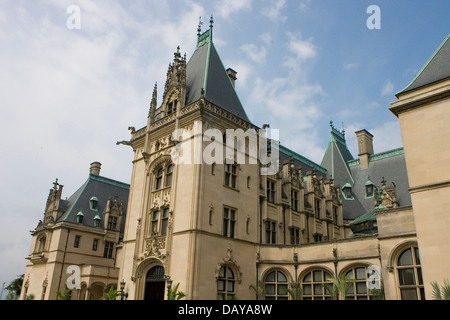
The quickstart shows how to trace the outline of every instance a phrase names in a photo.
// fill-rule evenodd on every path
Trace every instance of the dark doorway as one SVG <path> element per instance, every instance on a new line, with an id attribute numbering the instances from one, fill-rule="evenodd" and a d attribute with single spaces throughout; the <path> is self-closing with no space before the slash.
<path id="1" fill-rule="evenodd" d="M 145 290 L 144 295 L 144 300 L 164 300 L 165 281 L 164 278 L 164 268 L 161 266 L 155 266 L 148 271 L 146 278 Z"/>

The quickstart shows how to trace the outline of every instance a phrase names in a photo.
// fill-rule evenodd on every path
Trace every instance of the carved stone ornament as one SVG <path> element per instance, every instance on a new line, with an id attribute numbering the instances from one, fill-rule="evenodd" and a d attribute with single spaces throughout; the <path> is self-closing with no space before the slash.
<path id="1" fill-rule="evenodd" d="M 231 245 L 230 242 L 227 247 L 227 250 L 226 257 L 222 259 L 222 261 L 218 263 L 215 272 L 215 276 L 217 280 L 219 278 L 220 270 L 223 266 L 231 266 L 233 270 L 235 270 L 237 274 L 237 282 L 240 284 L 242 280 L 242 273 L 240 269 L 240 267 L 233 258 L 233 257 Z"/>
<path id="2" fill-rule="evenodd" d="M 145 245 L 145 250 L 144 257 L 146 258 L 152 256 L 156 257 L 163 260 L 165 259 L 166 255 L 161 252 L 161 250 L 164 250 L 166 246 L 166 238 L 164 237 L 157 237 L 146 240 Z"/>

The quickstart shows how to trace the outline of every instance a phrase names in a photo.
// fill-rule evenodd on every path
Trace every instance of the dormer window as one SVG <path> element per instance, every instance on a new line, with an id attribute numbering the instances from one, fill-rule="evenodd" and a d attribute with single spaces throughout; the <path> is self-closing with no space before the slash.
<path id="1" fill-rule="evenodd" d="M 96 215 L 94 218 L 94 227 L 98 228 L 100 227 L 100 223 L 101 219 L 99 215 Z"/>
<path id="2" fill-rule="evenodd" d="M 345 200 L 351 200 L 355 199 L 353 197 L 352 186 L 348 183 L 346 183 L 342 189 L 343 195 Z"/>
<path id="3" fill-rule="evenodd" d="M 83 222 L 84 215 L 82 211 L 80 211 L 77 215 L 77 223 L 82 224 Z"/>
<path id="4" fill-rule="evenodd" d="M 93 211 L 98 211 L 98 198 L 94 196 L 90 199 L 90 209 Z"/>
<path id="5" fill-rule="evenodd" d="M 365 184 L 365 189 L 366 193 L 365 197 L 368 198 L 372 198 L 374 195 L 375 186 L 374 185 L 369 179 Z"/>

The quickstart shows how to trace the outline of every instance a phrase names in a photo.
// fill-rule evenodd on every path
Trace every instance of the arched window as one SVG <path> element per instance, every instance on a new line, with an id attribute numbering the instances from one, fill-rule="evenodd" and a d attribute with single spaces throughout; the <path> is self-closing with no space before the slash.
<path id="1" fill-rule="evenodd" d="M 425 295 L 420 260 L 419 251 L 418 247 L 410 246 L 399 255 L 396 266 L 398 277 L 398 281 L 401 299 L 404 300 L 425 300 Z"/>
<path id="2" fill-rule="evenodd" d="M 227 300 L 235 298 L 236 294 L 236 289 L 235 285 L 236 283 L 236 279 L 233 270 L 228 266 L 222 266 L 219 272 L 219 276 L 217 282 L 217 287 L 218 297 L 217 295 L 218 300 Z"/>
<path id="3" fill-rule="evenodd" d="M 305 275 L 304 275 L 301 282 L 303 290 L 303 300 L 331 300 L 331 296 L 326 290 L 324 286 L 328 279 L 332 277 L 331 274 L 326 271 L 322 270 L 312 270 Z"/>
<path id="4" fill-rule="evenodd" d="M 367 280 L 368 274 L 366 266 L 357 266 L 349 270 L 346 274 L 348 278 L 354 281 L 347 292 L 346 299 L 349 300 L 370 300 L 371 296 L 367 287 Z"/>
<path id="5" fill-rule="evenodd" d="M 282 272 L 278 270 L 274 270 L 267 275 L 264 280 L 265 284 L 266 292 L 266 300 L 288 300 L 288 281 L 286 275 Z"/>
<path id="6" fill-rule="evenodd" d="M 157 170 L 156 176 L 156 180 L 155 189 L 157 190 L 161 189 L 162 185 L 163 171 L 163 169 L 161 168 Z"/>
<path id="7" fill-rule="evenodd" d="M 165 185 L 166 187 L 170 187 L 172 183 L 173 167 L 173 165 L 169 165 L 167 168 L 166 172 Z"/>

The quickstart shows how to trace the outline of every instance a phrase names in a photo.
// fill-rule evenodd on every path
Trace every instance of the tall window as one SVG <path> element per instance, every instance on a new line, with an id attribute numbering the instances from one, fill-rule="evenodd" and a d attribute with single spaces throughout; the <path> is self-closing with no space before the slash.
<path id="1" fill-rule="evenodd" d="M 168 226 L 169 210 L 170 209 L 167 208 L 163 209 L 163 214 L 161 218 L 161 236 L 166 236 L 167 234 Z"/>
<path id="2" fill-rule="evenodd" d="M 117 227 L 117 217 L 110 217 L 108 218 L 108 222 L 107 229 L 110 230 L 115 231 Z"/>
<path id="3" fill-rule="evenodd" d="M 266 241 L 267 244 L 275 244 L 276 242 L 276 222 L 270 221 L 265 221 L 265 225 Z"/>
<path id="4" fill-rule="evenodd" d="M 218 300 L 226 300 L 234 298 L 236 294 L 235 285 L 236 281 L 233 270 L 230 267 L 226 266 L 222 266 L 219 272 L 218 283 L 217 281 L 218 291 Z"/>
<path id="5" fill-rule="evenodd" d="M 95 251 L 97 251 L 98 245 L 98 239 L 94 239 L 93 242 L 92 250 Z"/>
<path id="6" fill-rule="evenodd" d="M 77 235 L 76 234 L 74 242 L 74 246 L 75 248 L 79 248 L 79 247 L 81 236 Z"/>
<path id="7" fill-rule="evenodd" d="M 425 296 L 420 259 L 418 247 L 412 246 L 402 252 L 399 257 L 397 261 L 397 266 L 396 266 L 398 275 L 399 287 L 400 292 L 402 300 L 424 300 Z"/>
<path id="8" fill-rule="evenodd" d="M 303 290 L 303 300 L 331 300 L 331 297 L 324 287 L 324 285 L 331 276 L 331 274 L 323 270 L 312 270 L 306 274 L 303 278 L 301 282 Z"/>
<path id="9" fill-rule="evenodd" d="M 320 205 L 320 200 L 315 200 L 315 217 L 318 219 L 320 219 L 321 212 Z"/>
<path id="10" fill-rule="evenodd" d="M 223 223 L 223 236 L 228 237 L 234 238 L 235 236 L 236 215 L 236 210 L 228 208 L 224 208 Z"/>
<path id="11" fill-rule="evenodd" d="M 161 212 L 157 211 L 153 211 L 152 213 L 151 228 L 150 232 L 150 236 L 156 236 L 158 233 L 159 214 Z"/>
<path id="12" fill-rule="evenodd" d="M 294 190 L 291 190 L 291 207 L 293 211 L 298 211 L 298 191 Z"/>
<path id="13" fill-rule="evenodd" d="M 225 164 L 225 186 L 227 186 L 236 189 L 237 187 L 237 165 L 231 164 Z"/>
<path id="14" fill-rule="evenodd" d="M 275 201 L 275 182 L 270 180 L 267 180 L 267 198 L 269 202 L 274 203 Z"/>
<path id="15" fill-rule="evenodd" d="M 169 165 L 166 170 L 165 186 L 167 187 L 171 186 L 172 182 L 173 169 L 173 165 Z"/>
<path id="16" fill-rule="evenodd" d="M 276 270 L 269 273 L 264 280 L 265 284 L 266 292 L 266 300 L 288 300 L 288 281 L 286 275 L 280 271 Z"/>
<path id="17" fill-rule="evenodd" d="M 367 268 L 363 266 L 359 267 L 355 267 L 350 270 L 345 274 L 354 281 L 352 285 L 349 289 L 346 296 L 346 300 L 369 300 L 370 296 L 369 291 L 367 287 Z"/>
<path id="18" fill-rule="evenodd" d="M 163 169 L 161 168 L 157 170 L 156 177 L 155 189 L 157 190 L 161 189 L 162 185 L 163 171 Z"/>
<path id="19" fill-rule="evenodd" d="M 295 245 L 300 244 L 300 229 L 298 228 L 292 227 L 291 226 L 290 231 L 291 244 Z"/>
<path id="20" fill-rule="evenodd" d="M 111 242 L 106 241 L 105 244 L 104 253 L 104 257 L 107 258 L 112 258 L 113 254 L 113 250 L 114 244 L 115 243 Z"/>

